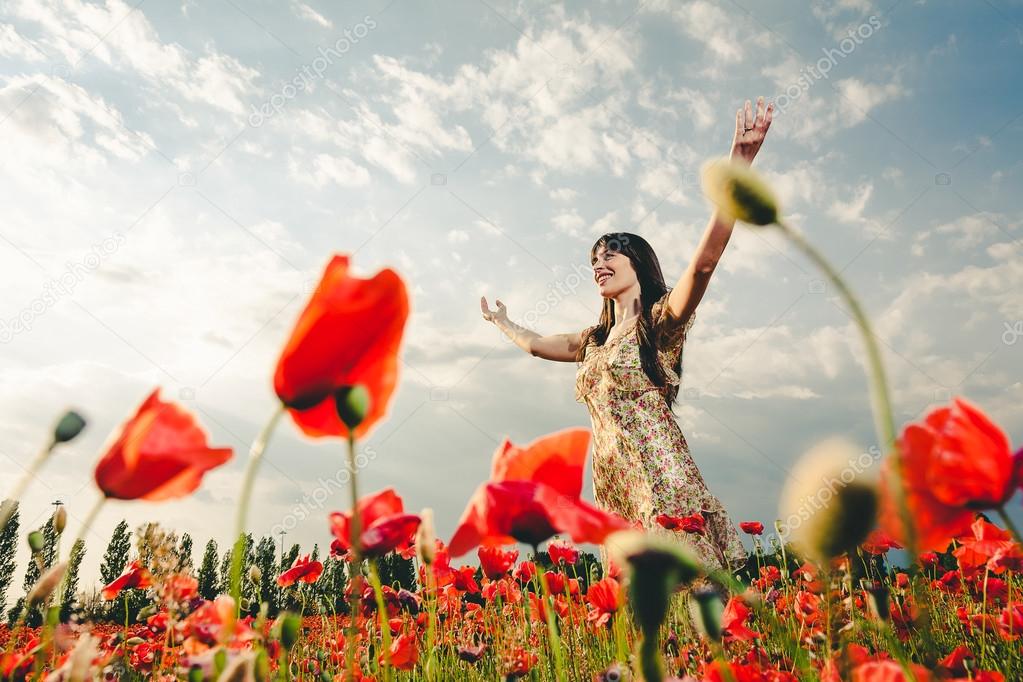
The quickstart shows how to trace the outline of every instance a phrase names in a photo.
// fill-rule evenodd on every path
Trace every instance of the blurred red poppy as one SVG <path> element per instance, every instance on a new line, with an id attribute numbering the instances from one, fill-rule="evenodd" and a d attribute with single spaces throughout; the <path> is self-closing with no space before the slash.
<path id="1" fill-rule="evenodd" d="M 742 531 L 750 535 L 761 535 L 764 530 L 764 525 L 758 521 L 746 521 L 744 522 L 740 522 L 739 526 Z"/>
<path id="2" fill-rule="evenodd" d="M 121 575 L 103 588 L 101 594 L 104 600 L 111 600 L 116 598 L 122 590 L 136 588 L 141 589 L 148 588 L 152 584 L 150 572 L 143 566 L 139 560 L 135 560 L 126 566 Z"/>
<path id="3" fill-rule="evenodd" d="M 545 485 L 528 481 L 505 481 L 483 484 L 472 498 L 448 546 L 452 556 L 460 556 L 480 544 L 501 545 L 512 544 L 517 541 L 536 546 L 556 534 L 566 534 L 576 542 L 600 544 L 610 532 L 630 527 L 628 523 L 616 515 L 601 511 L 585 502 L 561 494 Z"/>
<path id="4" fill-rule="evenodd" d="M 406 633 L 398 636 L 391 644 L 389 651 L 391 665 L 398 670 L 406 671 L 414 669 L 417 663 L 419 656 L 419 652 L 417 640 L 415 633 Z M 381 655 L 381 663 L 383 658 Z"/>
<path id="5" fill-rule="evenodd" d="M 567 566 L 572 566 L 578 561 L 580 554 L 578 549 L 565 542 L 551 542 L 547 548 L 548 554 L 552 563 L 556 566 L 563 563 Z"/>
<path id="6" fill-rule="evenodd" d="M 478 488 L 471 500 L 449 545 L 451 556 L 459 556 L 480 545 L 499 545 L 512 544 L 517 541 L 536 546 L 556 534 L 566 534 L 576 542 L 600 543 L 611 532 L 629 527 L 620 517 L 602 511 L 579 499 L 582 488 L 583 470 L 589 442 L 589 432 L 584 429 L 568 429 L 539 438 L 521 449 L 506 440 L 494 454 L 491 480 Z"/>
<path id="7" fill-rule="evenodd" d="M 481 568 L 485 576 L 492 580 L 496 580 L 506 575 L 513 567 L 520 553 L 516 550 L 509 550 L 507 551 L 495 546 L 481 546 L 478 550 L 478 556 Z"/>
<path id="8" fill-rule="evenodd" d="M 393 488 L 388 488 L 361 498 L 357 505 L 360 517 L 360 552 L 365 556 L 379 556 L 395 550 L 407 550 L 414 542 L 414 535 L 420 523 L 420 516 L 405 513 L 402 500 Z M 352 512 L 333 512 L 329 517 L 331 530 L 335 538 L 331 547 L 333 553 L 338 556 L 351 548 L 351 526 Z"/>
<path id="9" fill-rule="evenodd" d="M 740 597 L 732 596 L 725 607 L 721 617 L 721 625 L 726 642 L 737 641 L 750 641 L 759 637 L 760 633 L 750 630 L 747 625 L 751 612 L 749 607 Z"/>
<path id="10" fill-rule="evenodd" d="M 1014 542 L 1010 533 L 978 517 L 971 526 L 971 533 L 958 538 L 959 545 L 953 553 L 957 559 L 960 568 L 968 577 L 985 566 L 994 573 L 1002 573 L 1008 568 L 1018 566 L 1023 558 L 1023 552 L 1018 544 Z"/>
<path id="11" fill-rule="evenodd" d="M 121 426 L 116 438 L 96 465 L 95 482 L 106 497 L 118 499 L 140 499 L 156 501 L 182 497 L 197 489 L 205 472 L 227 462 L 233 454 L 231 448 L 208 448 L 206 434 L 194 416 L 177 404 L 161 401 L 158 387 L 144 401 L 135 415 Z"/>
<path id="12" fill-rule="evenodd" d="M 1019 486 L 1023 469 L 1023 450 L 1012 454 L 1007 436 L 982 411 L 958 396 L 951 404 L 931 411 L 922 422 L 912 423 L 905 427 L 899 442 L 902 455 L 906 504 L 915 527 L 918 549 L 943 551 L 952 538 L 968 531 L 976 510 L 998 508 L 1005 504 Z M 892 466 L 897 459 L 887 458 L 882 464 L 882 528 L 895 539 L 902 540 L 904 536 L 897 505 L 891 493 Z"/>
<path id="13" fill-rule="evenodd" d="M 279 575 L 277 579 L 277 584 L 281 587 L 289 587 L 297 582 L 310 583 L 315 583 L 319 578 L 323 571 L 323 564 L 318 561 L 313 561 L 309 554 L 296 559 L 292 567 Z"/>
<path id="14" fill-rule="evenodd" d="M 409 310 L 409 303 L 404 281 L 393 271 L 385 268 L 368 280 L 349 275 L 349 256 L 336 254 L 328 264 L 316 289 L 299 318 L 279 358 L 274 377 L 274 388 L 279 398 L 288 408 L 295 423 L 310 437 L 348 436 L 348 429 L 338 416 L 333 395 L 340 389 L 358 384 L 366 387 L 370 397 L 369 411 L 355 430 L 355 436 L 363 437 L 384 416 L 397 382 L 399 349 Z"/>
<path id="15" fill-rule="evenodd" d="M 861 545 L 863 550 L 873 555 L 883 555 L 892 549 L 901 549 L 902 545 L 897 542 L 881 529 L 876 529 L 869 534 L 867 538 Z"/>
<path id="16" fill-rule="evenodd" d="M 623 598 L 620 583 L 613 578 L 607 577 L 590 585 L 585 597 L 591 608 L 587 616 L 588 621 L 598 626 L 602 626 L 608 623 L 613 614 L 622 606 Z"/>

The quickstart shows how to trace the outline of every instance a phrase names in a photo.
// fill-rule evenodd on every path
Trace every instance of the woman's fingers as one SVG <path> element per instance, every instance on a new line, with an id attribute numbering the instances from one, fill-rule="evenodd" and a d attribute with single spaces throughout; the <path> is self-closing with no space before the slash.
<path id="1" fill-rule="evenodd" d="M 744 117 L 742 108 L 736 109 L 735 133 L 737 138 L 741 137 L 744 132 L 743 119 Z"/>
<path id="2" fill-rule="evenodd" d="M 500 299 L 496 299 L 495 301 L 499 311 L 503 313 L 506 309 L 505 305 Z"/>
<path id="3" fill-rule="evenodd" d="M 754 127 L 754 121 L 751 102 L 749 99 L 746 99 L 744 107 L 744 131 L 750 129 Z"/>
<path id="4" fill-rule="evenodd" d="M 765 117 L 764 96 L 758 96 L 756 103 L 756 111 L 754 125 L 756 127 L 762 127 L 764 123 Z"/>

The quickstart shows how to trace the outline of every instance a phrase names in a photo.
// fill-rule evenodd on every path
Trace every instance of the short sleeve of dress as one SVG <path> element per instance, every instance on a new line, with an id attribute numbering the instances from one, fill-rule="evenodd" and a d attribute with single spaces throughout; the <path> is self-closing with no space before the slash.
<path id="1" fill-rule="evenodd" d="M 680 350 L 695 319 L 695 312 L 685 320 L 672 315 L 668 303 L 670 291 L 662 296 L 651 308 L 651 316 L 657 345 L 660 352 L 675 352 Z"/>

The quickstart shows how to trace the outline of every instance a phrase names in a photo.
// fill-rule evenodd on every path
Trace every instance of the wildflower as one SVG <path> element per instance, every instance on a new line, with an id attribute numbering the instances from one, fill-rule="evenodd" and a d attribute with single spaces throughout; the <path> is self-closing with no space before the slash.
<path id="1" fill-rule="evenodd" d="M 604 578 L 591 584 L 586 594 L 586 600 L 590 607 L 587 617 L 588 621 L 599 627 L 607 624 L 611 618 L 621 607 L 623 603 L 623 596 L 619 582 L 611 578 Z"/>
<path id="2" fill-rule="evenodd" d="M 523 448 L 518 448 L 507 442 L 495 452 L 491 481 L 480 486 L 472 497 L 449 544 L 451 556 L 459 556 L 479 545 L 507 545 L 517 541 L 536 546 L 556 534 L 566 534 L 576 542 L 601 542 L 609 533 L 629 526 L 626 522 L 615 515 L 602 511 L 580 499 L 583 471 L 582 466 L 588 449 L 589 433 L 583 429 L 570 429 L 543 437 Z"/>
<path id="3" fill-rule="evenodd" d="M 278 586 L 283 587 L 289 587 L 297 582 L 301 582 L 309 584 L 314 583 L 320 578 L 324 568 L 321 562 L 311 560 L 310 554 L 296 558 L 291 568 L 283 572 L 278 576 L 277 581 Z"/>
<path id="4" fill-rule="evenodd" d="M 740 529 L 745 533 L 751 535 L 762 535 L 764 528 L 763 523 L 756 521 L 744 521 L 739 524 Z"/>
<path id="5" fill-rule="evenodd" d="M 951 404 L 934 409 L 922 421 L 906 425 L 899 441 L 903 462 L 902 477 L 906 492 L 905 502 L 913 521 L 919 549 L 943 551 L 953 538 L 968 531 L 977 510 L 1001 509 L 1020 485 L 1023 462 L 1023 449 L 1013 454 L 1007 436 L 984 412 L 964 399 L 956 397 Z M 904 534 L 896 503 L 889 489 L 893 459 L 882 463 L 882 526 L 893 538 L 902 539 Z"/>
<path id="6" fill-rule="evenodd" d="M 348 255 L 336 255 L 329 262 L 316 289 L 299 318 L 279 358 L 274 377 L 274 388 L 281 401 L 288 407 L 292 418 L 305 434 L 313 437 L 349 435 L 349 428 L 339 417 L 334 395 L 344 389 L 359 385 L 367 388 L 368 410 L 353 429 L 356 436 L 363 437 L 385 414 L 397 382 L 399 349 L 409 310 L 409 301 L 404 283 L 394 271 L 386 268 L 368 280 L 350 276 Z"/>
<path id="7" fill-rule="evenodd" d="M 163 500 L 185 496 L 197 489 L 205 472 L 227 462 L 233 454 L 231 448 L 208 448 L 206 434 L 194 416 L 176 404 L 162 401 L 157 388 L 146 399 L 132 418 L 122 425 L 114 440 L 95 467 L 95 481 L 106 498 L 126 499 Z"/>
<path id="8" fill-rule="evenodd" d="M 135 560 L 126 566 L 121 575 L 103 588 L 101 594 L 104 599 L 109 601 L 116 598 L 124 589 L 143 589 L 151 586 L 152 582 L 151 576 L 147 568 L 145 568 L 139 560 Z"/>
<path id="9" fill-rule="evenodd" d="M 572 566 L 578 561 L 580 553 L 578 549 L 565 542 L 553 542 L 548 545 L 547 550 L 552 563 L 556 566 L 563 563 L 567 566 Z"/>
<path id="10" fill-rule="evenodd" d="M 483 574 L 488 578 L 492 580 L 496 580 L 501 578 L 507 574 L 515 564 L 519 554 L 518 550 L 512 550 L 506 551 L 496 546 L 481 546 L 478 550 L 478 556 Z"/>
<path id="11" fill-rule="evenodd" d="M 413 545 L 415 533 L 420 523 L 420 517 L 404 513 L 403 501 L 393 488 L 388 488 L 361 498 L 358 503 L 361 532 L 359 542 L 360 552 L 365 556 L 380 556 L 396 549 L 407 549 Z M 351 527 L 352 513 L 348 512 L 333 512 L 329 517 L 331 531 L 335 538 L 332 544 L 332 552 L 337 555 L 351 549 Z"/>

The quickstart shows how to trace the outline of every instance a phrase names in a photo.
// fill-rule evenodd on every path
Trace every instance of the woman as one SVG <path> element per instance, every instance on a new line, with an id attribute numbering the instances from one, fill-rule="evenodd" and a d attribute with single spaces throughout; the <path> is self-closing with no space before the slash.
<path id="1" fill-rule="evenodd" d="M 722 504 L 710 493 L 689 452 L 688 446 L 671 410 L 680 383 L 683 345 L 697 309 L 730 237 L 735 222 L 715 210 L 688 267 L 672 289 L 667 288 L 656 256 L 647 241 L 631 233 L 604 234 L 592 247 L 590 257 L 597 286 L 604 301 L 599 323 L 578 333 L 543 336 L 509 321 L 505 306 L 498 299 L 496 311 L 490 309 L 485 298 L 481 299 L 483 318 L 494 323 L 522 349 L 547 361 L 579 361 L 576 383 L 576 399 L 588 405 L 594 436 L 593 466 L 595 498 L 598 505 L 651 528 L 672 524 L 666 517 L 703 516 L 703 531 L 685 533 L 685 538 L 702 561 L 710 567 L 732 569 L 743 566 L 747 554 Z M 730 156 L 749 165 L 762 145 L 775 108 L 759 97 L 754 115 L 749 99 L 736 113 L 736 126 Z"/>

